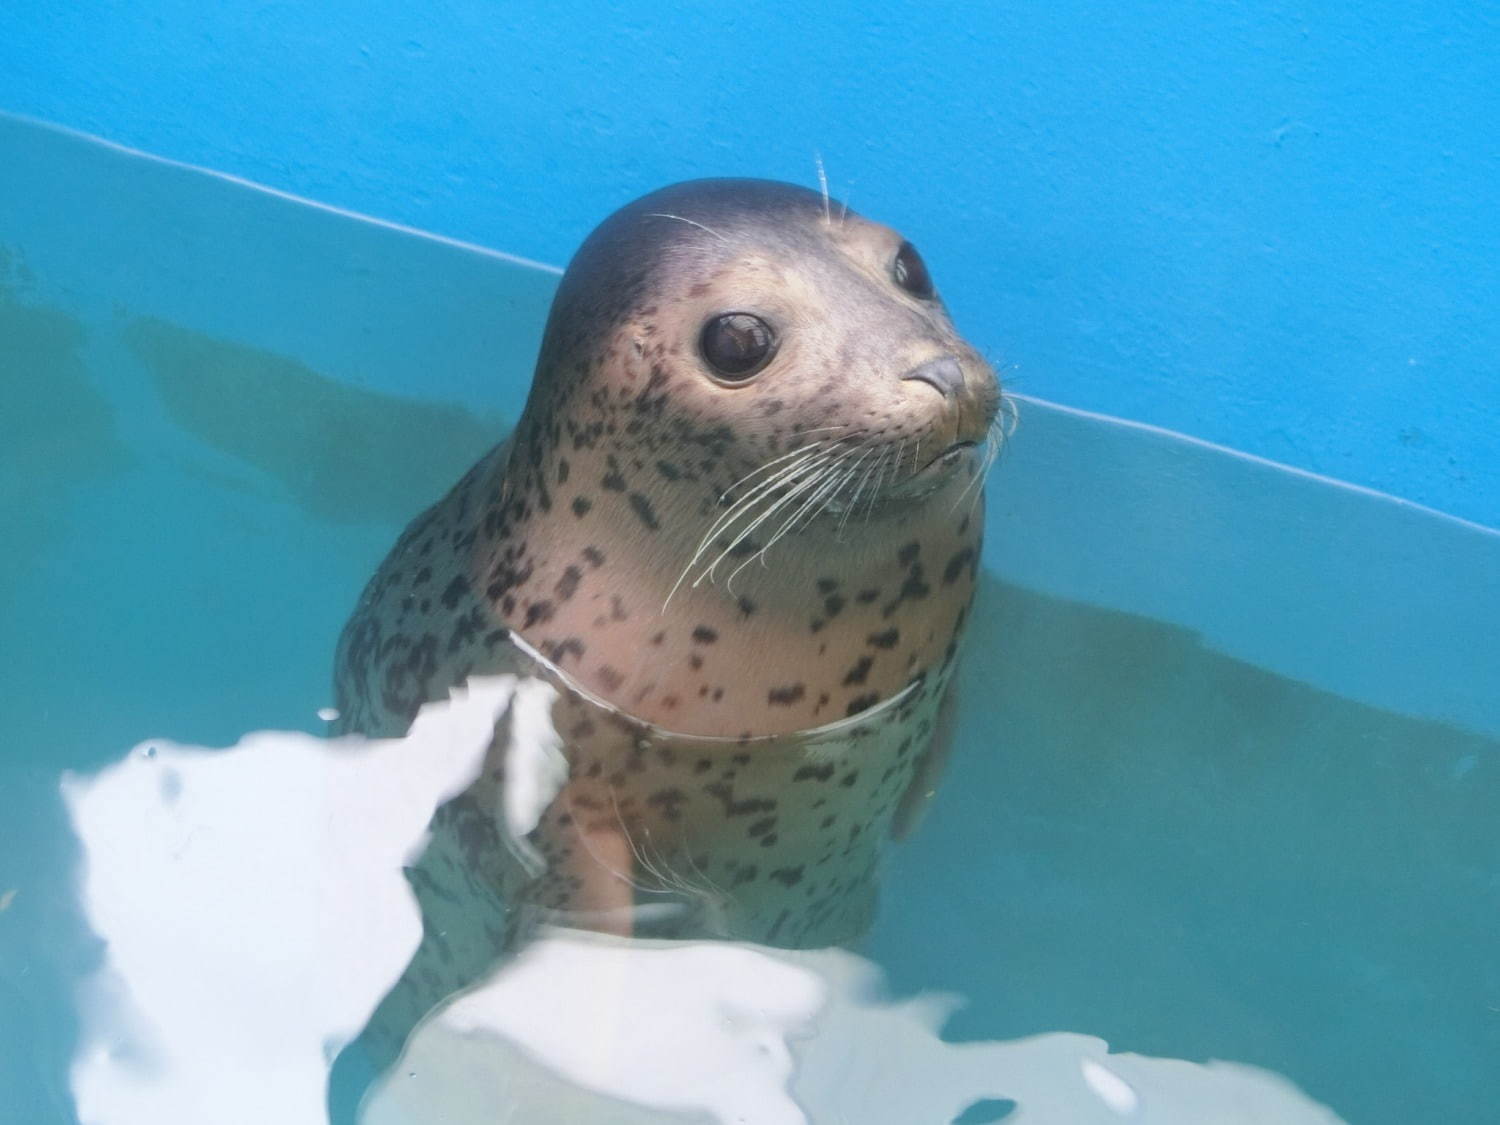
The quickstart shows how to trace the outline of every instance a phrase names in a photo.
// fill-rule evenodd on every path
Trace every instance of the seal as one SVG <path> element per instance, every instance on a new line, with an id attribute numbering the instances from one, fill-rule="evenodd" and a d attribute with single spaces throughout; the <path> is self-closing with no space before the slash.
<path id="1" fill-rule="evenodd" d="M 516 671 L 551 683 L 568 777 L 522 833 L 502 815 L 510 776 L 499 737 L 492 765 L 471 792 L 441 810 L 429 853 L 413 876 L 429 931 L 416 961 L 453 968 L 455 934 L 468 932 L 475 972 L 516 936 L 518 913 L 621 932 L 725 936 L 796 947 L 854 940 L 869 922 L 878 844 L 915 818 L 942 759 L 942 713 L 980 558 L 983 478 L 1001 440 L 1004 401 L 993 368 L 957 334 L 918 251 L 899 234 L 801 187 L 756 180 L 703 180 L 666 187 L 619 210 L 588 236 L 563 276 L 545 331 L 530 394 L 515 432 L 407 529 L 367 587 L 338 644 L 336 687 L 342 731 L 400 735 L 420 708 L 476 674 Z M 639 908 L 663 898 L 682 908 L 649 915 Z M 460 919 L 450 903 L 493 903 Z"/>

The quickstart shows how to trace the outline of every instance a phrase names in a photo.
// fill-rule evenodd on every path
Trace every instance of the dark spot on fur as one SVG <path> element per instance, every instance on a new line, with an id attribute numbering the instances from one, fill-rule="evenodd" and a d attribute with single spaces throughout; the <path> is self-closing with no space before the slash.
<path id="1" fill-rule="evenodd" d="M 658 809 L 668 821 L 675 821 L 681 818 L 681 806 L 688 796 L 680 789 L 674 787 L 657 791 L 649 796 L 646 800 L 647 805 Z"/>
<path id="2" fill-rule="evenodd" d="M 901 548 L 897 555 L 899 564 L 904 567 L 910 567 L 917 559 L 922 548 L 918 541 L 912 541 Z"/>
<path id="3" fill-rule="evenodd" d="M 833 775 L 835 768 L 832 764 L 810 765 L 800 766 L 793 775 L 793 782 L 811 779 L 822 782 L 829 780 Z"/>
<path id="4" fill-rule="evenodd" d="M 613 691 L 618 690 L 624 681 L 624 676 L 610 665 L 601 665 L 598 670 L 599 681 L 605 686 L 606 690 Z"/>
<path id="5" fill-rule="evenodd" d="M 768 693 L 768 702 L 773 705 L 790 705 L 802 699 L 805 695 L 805 685 L 801 683 L 797 683 L 779 687 L 771 688 Z"/>
<path id="6" fill-rule="evenodd" d="M 573 499 L 571 507 L 576 517 L 582 518 L 591 509 L 592 505 L 591 501 L 580 494 Z"/>
<path id="7" fill-rule="evenodd" d="M 748 835 L 752 837 L 760 836 L 770 831 L 775 827 L 777 818 L 774 816 L 766 816 L 750 824 L 746 830 Z"/>
<path id="8" fill-rule="evenodd" d="M 800 865 L 796 867 L 788 867 L 776 869 L 769 872 L 769 878 L 778 882 L 788 888 L 794 886 L 802 880 L 804 873 L 804 866 Z"/>
<path id="9" fill-rule="evenodd" d="M 853 666 L 846 674 L 843 680 L 845 686 L 859 685 L 865 683 L 874 661 L 872 657 L 866 655 L 860 657 Z"/>
<path id="10" fill-rule="evenodd" d="M 871 707 L 879 701 L 880 697 L 878 693 L 868 693 L 857 697 L 850 702 L 846 712 L 846 716 L 853 716 Z"/>
<path id="11" fill-rule="evenodd" d="M 584 642 L 579 637 L 569 637 L 559 642 L 555 643 L 549 656 L 557 664 L 563 663 L 569 655 L 581 658 L 586 650 Z"/>
<path id="12" fill-rule="evenodd" d="M 555 605 L 549 600 L 544 600 L 531 604 L 526 611 L 524 627 L 531 628 L 538 624 L 551 620 L 555 613 Z"/>
<path id="13" fill-rule="evenodd" d="M 554 592 L 563 601 L 570 600 L 576 592 L 583 573 L 575 566 L 569 565 L 564 570 L 562 575 L 555 585 Z"/>
<path id="14" fill-rule="evenodd" d="M 739 596 L 737 604 L 742 614 L 746 617 L 752 616 L 756 611 L 756 604 L 747 597 Z"/>
<path id="15" fill-rule="evenodd" d="M 767 798 L 759 797 L 736 800 L 733 791 L 732 783 L 725 781 L 717 781 L 704 786 L 703 792 L 719 800 L 728 816 L 735 817 L 760 813 L 770 813 L 776 809 L 776 801 Z"/>
<path id="16" fill-rule="evenodd" d="M 643 493 L 633 492 L 629 496 L 629 502 L 640 520 L 649 530 L 654 531 L 659 529 L 660 525 L 651 502 Z"/>
<path id="17" fill-rule="evenodd" d="M 570 463 L 564 458 L 560 458 L 557 465 L 556 474 L 556 480 L 558 485 L 565 484 L 569 478 L 570 472 Z"/>
<path id="18" fill-rule="evenodd" d="M 445 588 L 441 596 L 442 605 L 450 611 L 455 609 L 461 599 L 468 594 L 470 587 L 466 577 L 459 575 L 452 579 Z"/>
<path id="19" fill-rule="evenodd" d="M 958 580 L 974 555 L 973 547 L 966 546 L 956 553 L 945 566 L 942 580 L 944 585 L 950 585 Z"/>
<path id="20" fill-rule="evenodd" d="M 868 635 L 867 643 L 874 647 L 887 650 L 896 646 L 900 638 L 899 629 L 893 626 L 881 632 Z"/>
<path id="21" fill-rule="evenodd" d="M 879 597 L 880 591 L 878 588 L 867 588 L 858 592 L 856 596 L 856 601 L 860 604 L 869 604 Z"/>
<path id="22" fill-rule="evenodd" d="M 704 644 L 713 644 L 718 638 L 718 633 L 713 629 L 704 625 L 698 625 L 692 632 L 692 639 L 695 643 Z"/>
<path id="23" fill-rule="evenodd" d="M 816 580 L 816 586 L 819 592 L 825 595 L 833 593 L 837 588 L 839 584 L 836 579 L 829 577 L 822 577 Z"/>
<path id="24" fill-rule="evenodd" d="M 731 541 L 726 543 L 730 557 L 737 558 L 743 558 L 754 554 L 762 550 L 762 544 L 748 537 L 730 546 Z"/>

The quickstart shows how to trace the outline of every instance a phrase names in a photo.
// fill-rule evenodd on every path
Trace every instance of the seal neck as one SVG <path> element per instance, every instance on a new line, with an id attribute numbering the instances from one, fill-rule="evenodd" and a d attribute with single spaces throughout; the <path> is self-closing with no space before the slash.
<path id="1" fill-rule="evenodd" d="M 683 735 L 752 738 L 805 731 L 870 711 L 930 674 L 946 674 L 971 596 L 979 553 L 982 514 L 973 490 L 958 504 L 965 483 L 961 475 L 923 500 L 813 518 L 776 540 L 750 538 L 756 549 L 706 556 L 699 550 L 720 509 L 708 483 L 666 479 L 643 459 L 625 461 L 618 451 L 564 449 L 560 443 L 538 458 L 522 443 L 490 465 L 475 503 L 490 505 L 473 546 L 472 581 L 507 627 L 584 689 L 634 718 Z"/>

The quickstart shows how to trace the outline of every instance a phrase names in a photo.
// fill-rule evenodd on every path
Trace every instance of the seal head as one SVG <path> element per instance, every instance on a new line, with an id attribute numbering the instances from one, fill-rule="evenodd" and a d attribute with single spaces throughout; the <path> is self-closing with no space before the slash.
<path id="1" fill-rule="evenodd" d="M 815 192 L 765 180 L 707 180 L 664 188 L 612 214 L 582 245 L 561 283 L 544 336 L 533 387 L 514 441 L 480 473 L 468 583 L 487 610 L 612 704 L 663 727 L 696 734 L 775 734 L 813 727 L 872 705 L 942 661 L 967 599 L 980 536 L 974 499 L 995 438 L 1000 392 L 992 368 L 956 333 L 918 251 L 893 230 L 831 205 Z"/>

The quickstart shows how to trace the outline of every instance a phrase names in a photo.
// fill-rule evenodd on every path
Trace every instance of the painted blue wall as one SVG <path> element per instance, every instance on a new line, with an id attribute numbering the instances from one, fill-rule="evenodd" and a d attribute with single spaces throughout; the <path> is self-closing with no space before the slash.
<path id="1" fill-rule="evenodd" d="M 557 263 L 607 210 L 666 180 L 709 174 L 756 174 L 812 182 L 815 151 L 855 208 L 901 227 L 923 248 L 960 323 L 1026 393 L 1170 427 L 1500 526 L 1500 80 L 1500 15 L 1487 5 L 1257 3 L 910 5 L 861 0 L 662 7 L 602 0 L 539 4 L 325 0 L 317 4 L 156 0 L 151 4 L 10 4 L 0 20 L 0 106 L 386 218 Z"/>

